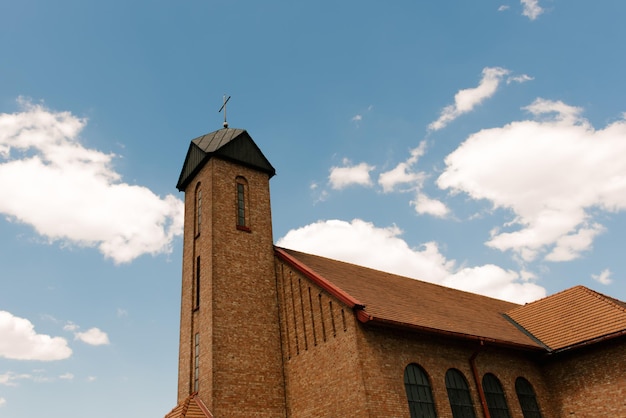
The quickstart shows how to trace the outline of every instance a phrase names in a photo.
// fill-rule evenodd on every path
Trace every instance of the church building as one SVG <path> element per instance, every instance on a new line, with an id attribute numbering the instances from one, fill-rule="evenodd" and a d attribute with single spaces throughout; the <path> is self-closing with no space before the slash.
<path id="1" fill-rule="evenodd" d="M 164 418 L 282 417 L 287 418 L 333 417 L 470 418 L 626 417 L 626 303 L 579 285 L 524 306 L 280 247 L 273 244 L 269 181 L 276 172 L 246 130 L 225 128 L 191 140 L 176 188 L 185 194 L 178 389 L 178 404 Z"/>

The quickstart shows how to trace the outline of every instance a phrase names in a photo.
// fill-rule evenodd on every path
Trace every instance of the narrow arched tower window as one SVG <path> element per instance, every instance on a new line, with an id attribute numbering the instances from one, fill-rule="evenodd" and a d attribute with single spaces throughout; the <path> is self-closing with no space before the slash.
<path id="1" fill-rule="evenodd" d="M 453 418 L 475 418 L 475 413 L 467 381 L 462 373 L 456 369 L 449 369 L 446 373 L 445 380 L 448 396 L 452 412 Z"/>
<path id="2" fill-rule="evenodd" d="M 237 228 L 242 230 L 249 231 L 250 229 L 249 221 L 248 194 L 248 184 L 245 178 L 241 177 L 236 177 L 236 183 L 237 219 Z"/>
<path id="3" fill-rule="evenodd" d="M 515 385 L 517 395 L 524 418 L 542 418 L 536 396 L 532 386 L 529 381 L 522 377 L 518 377 L 516 380 Z"/>
<path id="4" fill-rule="evenodd" d="M 196 264 L 194 284 L 194 309 L 198 309 L 200 305 L 200 293 L 201 265 L 200 256 L 196 256 Z"/>
<path id="5" fill-rule="evenodd" d="M 200 344 L 200 334 L 196 332 L 194 342 L 194 392 L 197 392 L 199 388 L 199 362 L 200 354 L 199 356 Z"/>
<path id="6" fill-rule="evenodd" d="M 418 364 L 409 364 L 406 368 L 404 374 L 404 381 L 411 418 L 436 418 L 434 402 L 430 383 L 425 371 Z"/>
<path id="7" fill-rule="evenodd" d="M 196 221 L 195 224 L 195 235 L 199 235 L 201 230 L 202 216 L 202 192 L 200 188 L 201 183 L 198 183 L 196 187 L 195 198 Z"/>
<path id="8" fill-rule="evenodd" d="M 504 391 L 500 382 L 495 375 L 488 373 L 484 375 L 482 382 L 483 389 L 491 418 L 510 418 L 508 407 Z"/>

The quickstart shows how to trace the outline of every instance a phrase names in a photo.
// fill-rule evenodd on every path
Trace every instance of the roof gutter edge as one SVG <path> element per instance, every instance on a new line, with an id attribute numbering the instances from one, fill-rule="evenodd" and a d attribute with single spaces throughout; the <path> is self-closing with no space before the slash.
<path id="1" fill-rule="evenodd" d="M 363 311 L 357 313 L 357 318 L 363 323 L 370 323 L 373 325 L 378 325 L 396 328 L 406 329 L 431 334 L 478 342 L 482 345 L 486 343 L 501 346 L 529 351 L 546 352 L 545 348 L 537 345 L 530 345 L 501 340 L 493 338 L 460 333 L 456 332 L 421 326 L 409 324 L 377 317 Z"/>

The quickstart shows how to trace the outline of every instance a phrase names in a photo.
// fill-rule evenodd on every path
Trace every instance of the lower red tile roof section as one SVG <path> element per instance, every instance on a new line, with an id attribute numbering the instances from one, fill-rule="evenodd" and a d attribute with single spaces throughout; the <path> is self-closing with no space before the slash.
<path id="1" fill-rule="evenodd" d="M 626 304 L 620 301 L 589 289 L 583 286 L 577 286 L 534 302 L 516 308 L 508 312 L 508 316 L 515 321 L 552 350 L 562 350 L 623 335 L 626 335 Z"/>
<path id="2" fill-rule="evenodd" d="M 167 414 L 166 414 L 164 418 L 213 418 L 213 416 L 201 400 L 197 397 L 197 393 L 192 393 Z"/>

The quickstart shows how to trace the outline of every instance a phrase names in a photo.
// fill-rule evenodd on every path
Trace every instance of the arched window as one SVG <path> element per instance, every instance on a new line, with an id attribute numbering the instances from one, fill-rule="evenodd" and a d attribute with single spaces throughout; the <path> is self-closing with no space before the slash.
<path id="1" fill-rule="evenodd" d="M 406 368 L 404 374 L 404 381 L 409 407 L 411 418 L 435 418 L 436 414 L 434 404 L 431 388 L 428 377 L 423 369 L 416 364 L 409 364 Z"/>
<path id="2" fill-rule="evenodd" d="M 202 214 L 202 192 L 200 188 L 201 183 L 197 183 L 195 191 L 195 208 L 196 214 L 195 231 L 195 235 L 199 235 L 201 230 Z"/>
<path id="3" fill-rule="evenodd" d="M 515 386 L 517 395 L 523 414 L 524 418 L 542 418 L 536 396 L 532 386 L 524 377 L 519 377 L 516 379 Z"/>
<path id="4" fill-rule="evenodd" d="M 475 418 L 475 413 L 467 381 L 462 373 L 456 369 L 450 369 L 446 372 L 445 381 L 449 400 L 452 412 L 453 418 Z"/>
<path id="5" fill-rule="evenodd" d="M 495 375 L 488 373 L 484 375 L 482 382 L 483 389 L 491 418 L 510 418 L 508 407 L 502 385 Z"/>
<path id="6" fill-rule="evenodd" d="M 236 187 L 237 215 L 237 220 L 236 224 L 238 229 L 248 231 L 250 230 L 248 208 L 248 184 L 245 178 L 241 177 L 236 177 Z"/>

